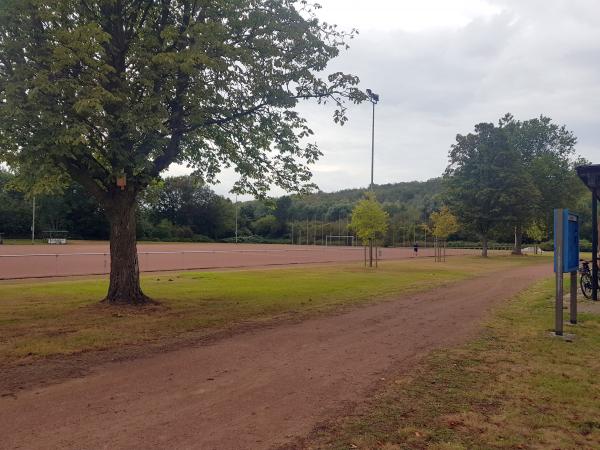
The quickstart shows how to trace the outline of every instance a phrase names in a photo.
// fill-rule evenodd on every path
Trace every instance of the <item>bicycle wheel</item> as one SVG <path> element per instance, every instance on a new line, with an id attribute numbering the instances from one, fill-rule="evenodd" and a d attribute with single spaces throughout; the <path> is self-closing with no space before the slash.
<path id="1" fill-rule="evenodd" d="M 587 273 L 583 273 L 581 276 L 580 281 L 580 285 L 582 293 L 586 299 L 590 299 L 592 295 L 592 279 L 591 274 Z"/>

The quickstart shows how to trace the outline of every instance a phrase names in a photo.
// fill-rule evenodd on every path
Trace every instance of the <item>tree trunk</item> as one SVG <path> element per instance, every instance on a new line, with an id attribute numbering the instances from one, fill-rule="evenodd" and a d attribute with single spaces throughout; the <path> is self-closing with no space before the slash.
<path id="1" fill-rule="evenodd" d="M 523 233 L 523 229 L 522 224 L 519 223 L 516 227 L 515 230 L 515 242 L 514 247 L 512 253 L 514 255 L 522 255 L 522 247 Z"/>
<path id="2" fill-rule="evenodd" d="M 373 241 L 371 238 L 369 241 L 369 267 L 373 267 Z"/>
<path id="3" fill-rule="evenodd" d="M 482 236 L 482 257 L 487 258 L 488 256 L 488 237 L 486 236 Z"/>
<path id="4" fill-rule="evenodd" d="M 110 282 L 107 297 L 103 300 L 112 304 L 142 304 L 148 302 L 149 298 L 143 294 L 140 284 L 138 259 L 136 241 L 136 229 L 135 198 L 129 198 L 120 199 L 111 205 L 107 213 L 110 224 L 110 245 L 111 261 Z"/>

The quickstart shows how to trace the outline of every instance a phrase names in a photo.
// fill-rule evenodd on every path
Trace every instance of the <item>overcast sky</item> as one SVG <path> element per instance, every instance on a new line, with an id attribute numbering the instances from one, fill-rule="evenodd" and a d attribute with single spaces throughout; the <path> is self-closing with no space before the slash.
<path id="1" fill-rule="evenodd" d="M 527 119 L 544 114 L 573 130 L 579 139 L 578 153 L 595 162 L 600 162 L 600 27 L 597 23 L 600 13 L 600 1 L 594 0 L 374 0 L 367 1 L 321 0 L 321 19 L 348 28 L 358 28 L 361 34 L 351 42 L 351 49 L 332 62 L 330 70 L 340 70 L 360 76 L 362 89 L 370 88 L 382 97 L 376 108 L 375 145 L 375 180 L 377 184 L 414 180 L 424 180 L 441 175 L 446 166 L 448 151 L 458 133 L 468 133 L 476 123 L 495 121 L 509 111 L 519 119 Z M 330 110 L 304 104 L 300 109 L 309 120 L 315 132 L 314 138 L 325 155 L 313 168 L 314 180 L 324 192 L 368 185 L 370 176 L 370 149 L 371 105 L 364 104 L 350 107 L 348 123 L 342 127 L 333 124 Z M 215 190 L 226 195 L 235 179 L 235 174 L 225 172 Z M 180 169 L 172 169 L 170 173 L 182 173 Z"/>

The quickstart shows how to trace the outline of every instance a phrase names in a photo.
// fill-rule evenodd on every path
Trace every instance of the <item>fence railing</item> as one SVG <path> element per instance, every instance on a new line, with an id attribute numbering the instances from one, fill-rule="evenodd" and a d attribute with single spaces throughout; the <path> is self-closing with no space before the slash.
<path id="1" fill-rule="evenodd" d="M 324 247 L 304 246 L 300 248 L 270 249 L 191 250 L 173 251 L 139 251 L 137 256 L 141 272 L 150 272 L 181 270 L 235 268 L 293 264 L 360 260 L 362 257 L 362 249 L 355 247 Z M 104 275 L 110 273 L 110 252 L 40 253 L 8 254 L 0 254 L 0 280 L 88 275 Z"/>
<path id="2" fill-rule="evenodd" d="M 361 261 L 364 257 L 362 247 L 349 247 L 304 245 L 282 248 L 181 250 L 177 251 L 146 250 L 138 252 L 140 272 L 152 272 L 190 270 L 239 268 L 284 265 L 343 262 Z M 106 251 L 97 252 L 47 253 L 0 254 L 0 280 L 77 276 L 104 275 L 110 273 L 110 253 Z M 412 256 L 411 247 L 381 248 L 383 259 L 400 259 Z M 449 255 L 469 254 L 479 249 L 469 248 L 448 248 Z M 434 256 L 433 248 L 420 248 L 419 256 Z"/>

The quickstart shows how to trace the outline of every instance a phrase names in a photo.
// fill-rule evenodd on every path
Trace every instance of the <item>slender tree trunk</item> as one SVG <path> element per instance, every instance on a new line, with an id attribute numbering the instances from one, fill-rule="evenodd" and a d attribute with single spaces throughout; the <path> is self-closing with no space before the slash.
<path id="1" fill-rule="evenodd" d="M 488 256 L 488 238 L 486 234 L 484 237 L 483 235 L 481 239 L 482 241 L 482 257 L 487 258 Z"/>
<path id="2" fill-rule="evenodd" d="M 512 253 L 514 255 L 522 255 L 522 248 L 523 228 L 521 223 L 520 223 L 516 226 L 515 233 L 515 242 L 514 247 Z"/>
<path id="3" fill-rule="evenodd" d="M 369 266 L 372 267 L 373 267 L 373 241 L 371 238 L 369 241 L 369 262 L 370 260 Z"/>
<path id="4" fill-rule="evenodd" d="M 104 301 L 113 304 L 144 304 L 150 299 L 142 293 L 140 284 L 136 237 L 135 197 L 124 195 L 124 199 L 120 199 L 107 210 L 107 214 L 110 224 L 110 246 L 111 260 L 110 283 L 108 293 Z"/>

